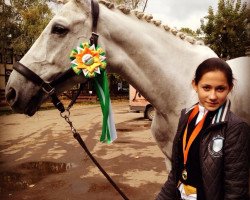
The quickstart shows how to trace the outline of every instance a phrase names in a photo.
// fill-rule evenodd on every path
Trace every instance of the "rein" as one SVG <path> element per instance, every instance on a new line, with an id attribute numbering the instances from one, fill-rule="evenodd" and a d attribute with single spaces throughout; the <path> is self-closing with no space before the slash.
<path id="1" fill-rule="evenodd" d="M 66 109 L 62 103 L 57 96 L 56 90 L 56 86 L 71 78 L 77 75 L 72 68 L 69 69 L 54 79 L 53 81 L 49 82 L 44 81 L 41 77 L 21 63 L 19 62 L 15 62 L 12 68 L 18 72 L 30 81 L 41 88 L 41 90 L 51 97 L 52 102 L 54 105 L 60 112 L 61 117 L 65 119 L 65 120 L 69 125 L 73 134 L 74 138 L 77 140 L 89 157 L 102 173 L 116 190 L 123 198 L 123 199 L 128 200 L 128 198 L 120 189 L 112 179 L 101 166 L 93 156 L 87 147 L 85 143 L 79 134 L 74 127 L 72 122 L 70 119 L 70 108 L 74 105 L 84 86 L 88 82 L 88 78 L 85 83 L 80 84 L 80 88 L 78 90 L 77 94 L 75 95 Z M 97 25 L 99 17 L 99 3 L 95 0 L 91 0 L 92 25 L 92 34 L 90 38 L 90 45 L 94 44 L 96 46 L 98 42 L 98 34 L 96 33 L 97 29 Z"/>

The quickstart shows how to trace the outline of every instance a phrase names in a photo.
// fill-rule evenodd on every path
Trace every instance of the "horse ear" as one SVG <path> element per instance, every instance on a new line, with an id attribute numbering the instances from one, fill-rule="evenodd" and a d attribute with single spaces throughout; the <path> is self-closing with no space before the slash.
<path id="1" fill-rule="evenodd" d="M 91 0 L 73 0 L 75 3 L 85 11 L 88 13 L 89 12 L 91 12 Z"/>
<path id="2" fill-rule="evenodd" d="M 76 2 L 84 6 L 85 8 L 85 6 L 90 7 L 91 5 L 91 0 L 75 0 Z"/>

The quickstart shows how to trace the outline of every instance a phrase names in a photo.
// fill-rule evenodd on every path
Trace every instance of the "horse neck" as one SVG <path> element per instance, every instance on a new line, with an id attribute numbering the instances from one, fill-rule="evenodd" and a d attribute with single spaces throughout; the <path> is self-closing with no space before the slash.
<path id="1" fill-rule="evenodd" d="M 156 109 L 164 115 L 171 112 L 177 112 L 172 109 L 180 106 L 180 99 L 185 95 L 185 90 L 180 90 L 180 87 L 190 85 L 193 73 L 196 66 L 203 60 L 208 57 L 216 56 L 211 50 L 204 46 L 196 45 L 192 45 L 188 42 L 181 39 L 169 32 L 165 31 L 161 28 L 142 20 L 138 20 L 135 16 L 126 15 L 117 10 L 111 10 L 101 5 L 100 20 L 98 26 L 98 32 L 100 35 L 100 43 L 106 50 L 106 52 L 109 70 L 119 74 L 123 77 L 133 86 L 140 91 L 142 95 L 152 103 Z"/>

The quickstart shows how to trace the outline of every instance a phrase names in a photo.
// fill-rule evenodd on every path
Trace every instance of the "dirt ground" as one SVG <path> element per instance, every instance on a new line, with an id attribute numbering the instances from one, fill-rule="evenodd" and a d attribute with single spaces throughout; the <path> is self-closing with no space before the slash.
<path id="1" fill-rule="evenodd" d="M 0 116 L 0 200 L 77 200 L 81 199 L 94 200 L 118 200 L 123 199 L 100 172 L 88 157 L 74 138 L 67 123 L 59 115 L 58 110 L 49 110 L 45 111 L 40 111 L 32 118 L 18 114 L 4 115 Z M 98 161 L 129 199 L 140 200 L 154 199 L 156 195 L 160 190 L 167 177 L 163 155 L 156 144 L 151 134 L 150 129 L 151 122 L 143 118 L 143 113 L 129 113 L 128 102 L 112 102 L 118 137 L 118 138 L 113 144 L 104 144 L 99 142 L 101 130 L 101 110 L 99 105 L 77 105 L 71 109 L 71 119 L 75 127 L 81 135 L 90 150 Z"/>

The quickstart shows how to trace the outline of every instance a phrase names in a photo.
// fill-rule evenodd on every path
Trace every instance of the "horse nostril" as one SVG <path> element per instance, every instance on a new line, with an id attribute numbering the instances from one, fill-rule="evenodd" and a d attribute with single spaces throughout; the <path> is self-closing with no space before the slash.
<path id="1" fill-rule="evenodd" d="M 16 100 L 16 93 L 15 89 L 11 88 L 6 92 L 6 98 L 7 102 L 11 105 L 15 105 L 14 104 Z"/>

